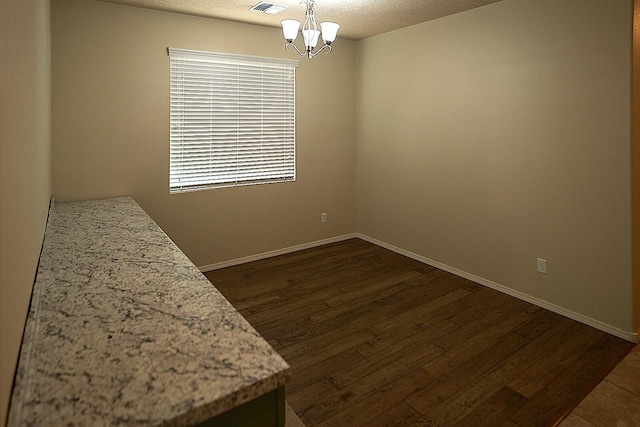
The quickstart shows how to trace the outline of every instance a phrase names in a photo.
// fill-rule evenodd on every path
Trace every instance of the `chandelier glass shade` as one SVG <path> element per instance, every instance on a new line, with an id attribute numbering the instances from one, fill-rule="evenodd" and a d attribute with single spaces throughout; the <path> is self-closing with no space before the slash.
<path id="1" fill-rule="evenodd" d="M 284 49 L 289 50 L 290 46 L 294 48 L 297 53 L 302 56 L 306 56 L 310 59 L 326 49 L 329 54 L 332 50 L 331 44 L 336 38 L 340 25 L 333 22 L 323 22 L 318 26 L 315 16 L 315 0 L 303 0 L 307 7 L 305 20 L 302 24 L 296 20 L 290 19 L 281 21 L 284 37 L 287 42 Z M 305 46 L 304 50 L 300 50 L 294 43 L 297 37 L 299 29 L 303 36 Z M 317 45 L 320 35 L 325 43 L 317 51 L 313 52 Z"/>

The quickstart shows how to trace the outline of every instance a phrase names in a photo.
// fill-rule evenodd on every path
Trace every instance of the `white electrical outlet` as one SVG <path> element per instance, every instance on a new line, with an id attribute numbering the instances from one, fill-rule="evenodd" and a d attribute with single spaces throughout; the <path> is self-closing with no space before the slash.
<path id="1" fill-rule="evenodd" d="M 537 270 L 539 273 L 546 274 L 547 272 L 547 262 L 545 259 L 537 258 Z"/>
<path id="2" fill-rule="evenodd" d="M 322 223 L 326 223 L 327 221 L 327 213 L 323 213 L 325 212 L 321 213 L 321 221 Z"/>

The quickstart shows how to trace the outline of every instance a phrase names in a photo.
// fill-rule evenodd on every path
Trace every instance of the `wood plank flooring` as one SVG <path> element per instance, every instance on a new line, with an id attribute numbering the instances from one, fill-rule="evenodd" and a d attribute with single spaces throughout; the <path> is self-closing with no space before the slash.
<path id="1" fill-rule="evenodd" d="M 358 239 L 346 241 L 206 273 L 208 278 L 292 366 L 292 380 L 287 387 L 287 401 L 306 426 L 554 426 L 633 348 L 633 344 L 538 307 Z"/>

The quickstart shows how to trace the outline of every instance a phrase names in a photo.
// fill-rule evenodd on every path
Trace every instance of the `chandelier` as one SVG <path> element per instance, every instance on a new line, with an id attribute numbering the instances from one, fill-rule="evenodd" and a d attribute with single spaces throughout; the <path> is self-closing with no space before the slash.
<path id="1" fill-rule="evenodd" d="M 327 54 L 332 52 L 331 43 L 335 40 L 340 25 L 333 22 L 321 22 L 319 31 L 315 15 L 315 0 L 304 0 L 300 3 L 305 3 L 307 7 L 306 12 L 306 17 L 301 30 L 304 40 L 305 49 L 302 51 L 294 44 L 295 38 L 296 40 L 301 23 L 299 21 L 291 19 L 281 21 L 284 37 L 287 42 L 284 48 L 288 51 L 291 45 L 299 55 L 306 56 L 310 59 L 317 55 L 323 50 L 328 49 Z M 317 44 L 320 35 L 322 35 L 324 44 L 321 48 L 314 52 L 313 51 Z"/>

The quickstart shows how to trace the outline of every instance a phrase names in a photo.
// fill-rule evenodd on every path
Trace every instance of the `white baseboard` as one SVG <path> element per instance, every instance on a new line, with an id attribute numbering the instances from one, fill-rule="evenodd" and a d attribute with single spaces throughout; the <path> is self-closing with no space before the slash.
<path id="1" fill-rule="evenodd" d="M 237 265 L 273 257 L 320 246 L 332 243 L 334 243 L 358 237 L 359 236 L 355 233 L 345 235 L 324 239 L 312 242 L 275 250 L 222 262 L 198 267 L 201 272 L 206 272 Z"/>
<path id="2" fill-rule="evenodd" d="M 489 280 L 469 273 L 400 248 L 360 233 L 349 234 L 266 252 L 258 254 L 199 267 L 200 272 L 206 272 L 268 258 L 354 238 L 359 238 L 397 253 L 480 284 L 564 316 L 610 334 L 635 343 L 640 342 L 638 333 L 626 331 L 573 311 L 569 310 L 546 301 Z"/>
<path id="3" fill-rule="evenodd" d="M 532 296 L 497 283 L 447 265 L 386 243 L 365 235 L 358 233 L 355 235 L 361 239 L 429 265 L 475 282 L 522 300 L 564 316 L 582 323 L 602 331 L 634 343 L 638 343 L 639 338 L 638 333 L 626 331 L 556 305 L 541 299 Z"/>

